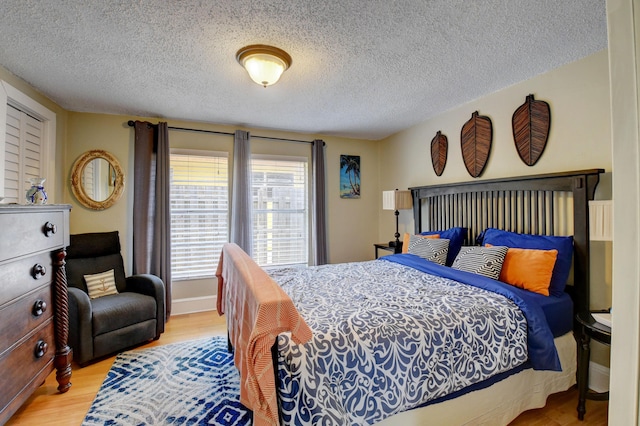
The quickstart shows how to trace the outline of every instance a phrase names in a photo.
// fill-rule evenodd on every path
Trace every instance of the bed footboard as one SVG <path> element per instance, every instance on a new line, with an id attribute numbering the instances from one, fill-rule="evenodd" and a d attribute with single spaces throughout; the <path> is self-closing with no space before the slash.
<path id="1" fill-rule="evenodd" d="M 253 425 L 278 425 L 278 408 L 275 384 L 275 372 L 272 353 L 272 348 L 279 333 L 291 332 L 292 338 L 298 343 L 304 343 L 311 338 L 311 330 L 296 309 L 288 295 L 235 243 L 224 244 L 216 274 L 218 281 L 217 309 L 219 313 L 227 316 L 228 335 L 230 347 L 234 353 L 234 362 L 240 373 L 240 402 L 253 412 Z"/>

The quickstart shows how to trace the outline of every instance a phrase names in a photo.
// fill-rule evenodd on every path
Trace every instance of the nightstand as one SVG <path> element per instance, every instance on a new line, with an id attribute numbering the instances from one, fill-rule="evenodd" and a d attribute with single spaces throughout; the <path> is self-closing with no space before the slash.
<path id="1" fill-rule="evenodd" d="M 395 254 L 401 253 L 402 251 L 402 241 L 400 241 L 399 245 L 395 246 L 392 246 L 388 243 L 378 243 L 374 244 L 375 250 L 375 258 L 378 259 L 379 255 L 379 250 L 384 250 L 389 251 Z"/>
<path id="2" fill-rule="evenodd" d="M 580 326 L 580 334 L 578 344 L 578 363 L 577 382 L 579 394 L 579 400 L 577 409 L 579 420 L 583 420 L 586 410 L 585 405 L 586 399 L 599 400 L 607 400 L 609 397 L 609 392 L 596 393 L 588 389 L 589 375 L 590 347 L 590 341 L 593 339 L 609 346 L 611 342 L 611 328 L 596 321 L 589 311 L 576 314 L 576 319 Z"/>

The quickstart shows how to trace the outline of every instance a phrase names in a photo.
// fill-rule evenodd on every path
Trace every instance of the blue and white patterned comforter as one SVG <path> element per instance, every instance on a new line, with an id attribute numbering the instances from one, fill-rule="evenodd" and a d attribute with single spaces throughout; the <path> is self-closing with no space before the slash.
<path id="1" fill-rule="evenodd" d="M 284 424 L 362 425 L 372 424 L 396 413 L 413 408 L 515 367 L 528 361 L 527 322 L 520 308 L 505 296 L 419 271 L 410 267 L 391 262 L 377 260 L 303 268 L 285 268 L 268 272 L 291 298 L 313 332 L 313 340 L 303 345 L 296 345 L 286 333 L 278 337 L 278 374 L 280 381 L 279 393 Z"/>

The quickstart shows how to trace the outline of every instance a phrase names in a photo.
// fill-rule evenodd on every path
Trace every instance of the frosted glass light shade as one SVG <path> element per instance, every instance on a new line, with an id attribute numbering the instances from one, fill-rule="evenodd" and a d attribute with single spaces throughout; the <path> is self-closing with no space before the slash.
<path id="1" fill-rule="evenodd" d="M 265 87 L 275 84 L 280 78 L 283 72 L 290 67 L 292 61 L 290 56 L 282 50 L 271 46 L 261 45 L 251 45 L 243 48 L 238 51 L 236 55 L 238 61 L 247 71 L 251 79 L 255 82 Z"/>

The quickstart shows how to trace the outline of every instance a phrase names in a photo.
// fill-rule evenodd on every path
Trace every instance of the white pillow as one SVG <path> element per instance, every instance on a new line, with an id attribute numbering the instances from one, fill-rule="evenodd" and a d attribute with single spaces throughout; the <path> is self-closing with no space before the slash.
<path id="1" fill-rule="evenodd" d="M 118 291 L 116 287 L 113 269 L 104 272 L 91 275 L 84 275 L 84 277 L 90 299 L 94 299 L 109 295 L 118 294 Z"/>
<path id="2" fill-rule="evenodd" d="M 427 260 L 432 261 L 441 265 L 445 265 L 449 244 L 449 239 L 436 239 L 424 238 L 420 236 L 410 235 L 407 252 L 421 257 Z"/>

